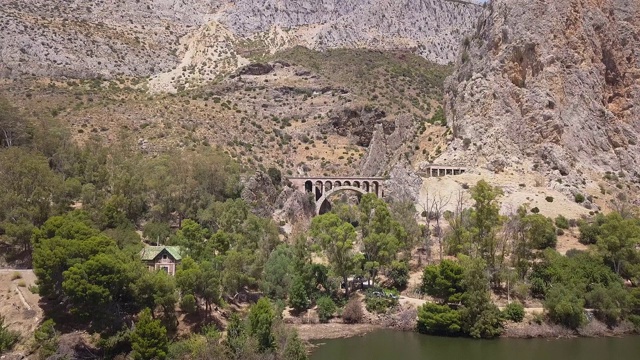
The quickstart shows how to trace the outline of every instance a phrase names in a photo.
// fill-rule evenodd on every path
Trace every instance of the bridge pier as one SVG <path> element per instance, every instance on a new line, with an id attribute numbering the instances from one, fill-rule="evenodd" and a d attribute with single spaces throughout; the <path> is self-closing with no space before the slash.
<path id="1" fill-rule="evenodd" d="M 316 214 L 320 214 L 324 204 L 330 196 L 338 192 L 349 191 L 363 195 L 369 193 L 373 193 L 378 197 L 384 197 L 383 183 L 387 179 L 379 177 L 292 177 L 288 179 L 296 190 L 307 193 L 313 193 L 316 203 Z"/>

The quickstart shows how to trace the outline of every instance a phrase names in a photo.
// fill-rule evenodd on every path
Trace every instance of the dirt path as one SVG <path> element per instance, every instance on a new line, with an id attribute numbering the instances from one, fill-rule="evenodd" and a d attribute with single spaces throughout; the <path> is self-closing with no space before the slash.
<path id="1" fill-rule="evenodd" d="M 404 307 L 408 306 L 417 308 L 417 307 L 421 306 L 430 301 L 431 300 L 415 298 L 406 296 L 400 296 L 399 301 L 400 305 Z M 529 314 L 541 313 L 545 312 L 543 307 L 526 307 L 524 309 L 526 314 L 531 315 Z M 497 306 L 501 311 L 504 310 L 505 306 Z"/>
<path id="2" fill-rule="evenodd" d="M 427 300 L 415 298 L 404 296 L 400 296 L 399 298 L 399 302 L 402 307 L 406 307 L 409 306 L 417 308 L 418 307 L 424 305 L 427 301 Z"/>

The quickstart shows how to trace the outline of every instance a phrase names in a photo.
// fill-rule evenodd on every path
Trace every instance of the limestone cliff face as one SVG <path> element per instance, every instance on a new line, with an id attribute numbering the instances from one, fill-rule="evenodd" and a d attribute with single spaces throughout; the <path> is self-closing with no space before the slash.
<path id="1" fill-rule="evenodd" d="M 443 163 L 460 163 L 498 168 L 503 167 L 530 167 L 573 183 L 581 183 L 586 179 L 598 179 L 606 171 L 621 171 L 638 178 L 640 159 L 640 2 L 636 0 L 494 0 L 481 17 L 477 25 L 475 34 L 464 40 L 457 70 L 447 81 L 445 98 L 448 121 L 453 124 L 456 139 L 439 161 Z"/>
<path id="2" fill-rule="evenodd" d="M 363 47 L 384 49 L 395 48 L 416 48 L 419 53 L 430 60 L 441 63 L 455 61 L 459 39 L 470 30 L 479 15 L 481 7 L 466 3 L 440 0 L 252 0 L 238 0 L 225 13 L 223 21 L 236 33 L 245 36 L 267 31 L 274 27 L 288 30 L 292 42 L 298 44 L 317 49 L 348 47 Z"/>
<path id="3" fill-rule="evenodd" d="M 41 76 L 65 76 L 77 78 L 166 75 L 167 79 L 196 76 L 199 80 L 208 80 L 246 64 L 244 57 L 272 52 L 298 45 L 316 49 L 359 47 L 382 49 L 397 48 L 412 49 L 429 60 L 445 64 L 455 60 L 460 39 L 471 29 L 481 11 L 481 6 L 460 2 L 440 0 L 178 0 L 129 1 L 113 0 L 92 1 L 86 0 L 0 0 L 0 77 L 19 76 L 26 73 Z"/>

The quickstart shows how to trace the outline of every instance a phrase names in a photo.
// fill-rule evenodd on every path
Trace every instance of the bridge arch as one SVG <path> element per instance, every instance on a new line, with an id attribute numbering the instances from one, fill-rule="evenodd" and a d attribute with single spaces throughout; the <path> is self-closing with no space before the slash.
<path id="1" fill-rule="evenodd" d="M 360 195 L 364 195 L 368 193 L 368 192 L 364 190 L 359 187 L 351 186 L 347 186 L 343 185 L 343 186 L 336 187 L 332 189 L 325 192 L 316 202 L 316 214 L 320 214 L 324 204 L 327 202 L 329 197 L 334 194 L 340 192 L 349 191 L 353 191 L 360 194 Z"/>

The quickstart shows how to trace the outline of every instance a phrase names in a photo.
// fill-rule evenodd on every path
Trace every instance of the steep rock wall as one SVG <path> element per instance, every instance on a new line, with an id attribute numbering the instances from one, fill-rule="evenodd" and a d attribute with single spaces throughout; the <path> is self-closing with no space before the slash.
<path id="1" fill-rule="evenodd" d="M 447 81 L 445 98 L 448 121 L 453 124 L 456 140 L 438 161 L 442 163 L 459 163 L 493 168 L 527 166 L 546 173 L 551 178 L 564 178 L 565 182 L 582 183 L 587 179 L 599 179 L 605 171 L 621 171 L 637 178 L 640 155 L 640 2 L 634 0 L 494 0 L 480 18 L 474 35 L 465 39 L 456 71 Z"/>

